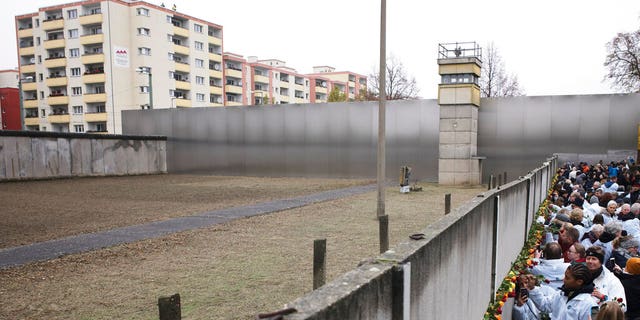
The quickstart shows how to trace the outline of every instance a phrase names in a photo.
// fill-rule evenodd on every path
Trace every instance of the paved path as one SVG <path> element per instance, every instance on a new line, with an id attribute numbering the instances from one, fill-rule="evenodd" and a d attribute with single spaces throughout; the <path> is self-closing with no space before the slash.
<path id="1" fill-rule="evenodd" d="M 376 190 L 376 185 L 368 185 L 334 190 L 288 199 L 266 202 L 253 205 L 218 210 L 190 216 L 113 229 L 101 232 L 85 234 L 5 249 L 0 249 L 0 269 L 16 266 L 32 262 L 53 259 L 61 256 L 89 251 L 146 239 L 162 237 L 168 234 L 199 228 L 203 228 L 235 219 L 271 213 L 300 207 L 315 203 L 332 200 L 368 192 Z"/>

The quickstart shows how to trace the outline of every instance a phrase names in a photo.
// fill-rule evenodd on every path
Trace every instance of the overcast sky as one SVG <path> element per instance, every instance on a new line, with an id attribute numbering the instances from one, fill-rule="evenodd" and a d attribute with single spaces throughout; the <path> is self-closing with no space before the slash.
<path id="1" fill-rule="evenodd" d="M 603 64 L 606 53 L 605 44 L 619 32 L 629 32 L 640 28 L 640 0 L 540 0 L 536 1 L 490 0 L 423 1 L 411 0 L 387 0 L 387 56 L 393 55 L 404 64 L 409 74 L 417 79 L 421 97 L 436 98 L 439 79 L 437 72 L 437 43 L 450 42 L 477 41 L 483 48 L 492 41 L 504 60 L 508 72 L 516 74 L 527 95 L 595 94 L 613 92 L 607 82 L 603 82 L 605 71 Z M 222 25 L 224 29 L 224 50 L 246 56 L 257 55 L 259 59 L 276 58 L 284 61 L 300 73 L 311 73 L 314 65 L 331 65 L 339 71 L 347 70 L 366 75 L 372 73 L 379 63 L 380 0 L 329 0 L 319 1 L 297 0 L 237 0 L 231 1 L 209 0 L 177 0 L 164 2 L 169 8 L 175 3 L 179 12 Z M 34 12 L 41 7 L 70 2 L 61 0 L 22 0 L 18 1 L 4 1 L 0 15 L 0 33 L 6 48 L 0 52 L 0 70 L 17 67 L 14 15 Z M 147 1 L 159 5 L 162 1 Z"/>

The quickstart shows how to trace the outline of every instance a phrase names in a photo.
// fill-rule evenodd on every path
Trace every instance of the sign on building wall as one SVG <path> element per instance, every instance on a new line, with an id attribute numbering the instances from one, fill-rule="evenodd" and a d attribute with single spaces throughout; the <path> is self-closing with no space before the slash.
<path id="1" fill-rule="evenodd" d="M 120 47 L 115 46 L 113 50 L 114 50 L 114 64 L 116 67 L 129 68 L 130 65 L 129 52 L 128 48 Z"/>

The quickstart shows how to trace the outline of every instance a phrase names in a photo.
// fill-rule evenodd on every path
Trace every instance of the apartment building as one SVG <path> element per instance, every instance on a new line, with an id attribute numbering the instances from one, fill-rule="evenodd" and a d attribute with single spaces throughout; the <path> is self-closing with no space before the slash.
<path id="1" fill-rule="evenodd" d="M 358 98 L 363 90 L 366 91 L 367 85 L 367 77 L 359 74 L 347 71 L 340 71 L 336 72 L 334 67 L 326 66 L 314 66 L 312 74 L 309 74 L 310 77 L 318 77 L 322 79 L 327 79 L 332 85 L 337 87 L 340 91 L 345 93 L 347 100 L 354 100 Z"/>
<path id="2" fill-rule="evenodd" d="M 366 77 L 352 72 L 335 72 L 333 67 L 325 67 L 321 70 L 314 68 L 314 74 L 301 74 L 293 68 L 287 66 L 285 61 L 277 59 L 268 59 L 260 60 L 254 56 L 244 57 L 238 54 L 224 53 L 226 85 L 226 105 L 254 105 L 300 103 L 323 103 L 328 101 L 329 94 L 334 87 L 344 93 L 348 100 L 357 100 L 359 90 L 366 88 Z"/>
<path id="3" fill-rule="evenodd" d="M 16 16 L 15 20 L 26 129 L 33 130 L 72 132 L 96 132 L 121 133 L 121 111 L 132 109 L 208 106 L 224 106 L 223 45 L 223 30 L 222 26 L 142 1 L 112 0 L 89 0 L 41 8 L 37 12 Z"/>
<path id="4" fill-rule="evenodd" d="M 21 130 L 21 121 L 19 95 L 19 74 L 17 70 L 0 70 L 0 130 Z"/>
<path id="5" fill-rule="evenodd" d="M 336 86 L 351 100 L 357 99 L 360 88 L 366 88 L 366 78 L 353 72 L 337 72 L 331 67 L 316 67 L 313 74 L 301 74 L 278 59 L 259 60 L 252 56 L 245 59 L 242 55 L 223 51 L 223 30 L 222 26 L 142 1 L 128 0 L 87 0 L 41 8 L 36 12 L 15 17 L 19 62 L 19 76 L 21 85 L 26 129 L 47 131 L 121 133 L 121 111 L 135 109 L 238 106 L 248 105 L 327 102 L 330 91 Z"/>

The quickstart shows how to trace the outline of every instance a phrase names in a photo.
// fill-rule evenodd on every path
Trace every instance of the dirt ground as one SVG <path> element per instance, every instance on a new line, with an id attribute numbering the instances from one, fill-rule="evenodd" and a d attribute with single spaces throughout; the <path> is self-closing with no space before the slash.
<path id="1" fill-rule="evenodd" d="M 273 311 L 312 290 L 313 239 L 327 238 L 327 282 L 354 268 L 359 261 L 378 254 L 378 224 L 376 218 L 376 191 L 364 194 L 261 216 L 237 220 L 211 227 L 55 259 L 0 271 L 0 319 L 158 319 L 157 297 L 181 293 L 183 319 L 254 319 L 257 313 Z M 167 175 L 99 178 L 0 183 L 0 248 L 36 242 L 71 235 L 158 220 L 357 185 L 368 184 L 373 181 L 348 180 Z M 422 183 L 424 191 L 400 195 L 397 186 L 386 190 L 386 211 L 390 218 L 390 244 L 398 243 L 443 216 L 444 194 L 451 193 L 454 208 L 485 190 L 481 187 L 445 187 Z"/>

